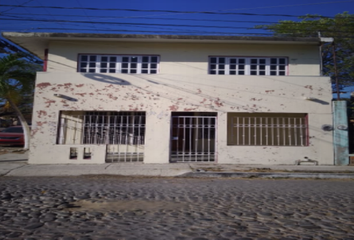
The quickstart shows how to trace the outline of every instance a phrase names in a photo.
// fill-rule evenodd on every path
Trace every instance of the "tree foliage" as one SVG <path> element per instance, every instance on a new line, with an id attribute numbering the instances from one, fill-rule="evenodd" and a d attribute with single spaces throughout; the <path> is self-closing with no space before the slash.
<path id="1" fill-rule="evenodd" d="M 333 37 L 334 39 L 338 78 L 340 85 L 343 86 L 354 85 L 354 15 L 344 12 L 345 13 L 338 14 L 333 18 L 322 17 L 317 15 L 308 15 L 300 17 L 301 21 L 279 21 L 279 23 L 268 25 L 261 25 L 255 27 L 258 29 L 264 29 L 272 32 L 274 36 L 285 37 Z M 335 70 L 334 72 L 333 49 L 333 44 L 323 44 L 322 49 L 323 71 L 323 75 L 332 77 L 332 82 L 334 82 Z"/>
<path id="2" fill-rule="evenodd" d="M 18 53 L 16 54 L 11 54 L 0 58 L 0 99 L 9 103 L 11 107 L 16 113 L 24 129 L 25 137 L 25 148 L 28 148 L 29 138 L 29 128 L 27 123 L 23 115 L 17 105 L 21 98 L 26 97 L 32 94 L 34 89 L 35 77 L 35 73 L 38 69 L 38 65 L 29 62 L 23 58 L 23 54 Z"/>

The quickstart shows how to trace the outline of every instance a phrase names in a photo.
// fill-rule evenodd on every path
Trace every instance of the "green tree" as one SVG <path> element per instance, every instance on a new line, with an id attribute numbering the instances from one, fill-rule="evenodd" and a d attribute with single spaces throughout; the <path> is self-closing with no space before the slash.
<path id="1" fill-rule="evenodd" d="M 323 75 L 331 77 L 334 89 L 336 90 L 334 83 L 335 83 L 335 73 L 333 57 L 333 45 L 334 47 L 336 56 L 337 72 L 338 79 L 340 86 L 354 85 L 354 15 L 346 12 L 337 15 L 333 18 L 323 17 L 316 15 L 308 15 L 299 17 L 300 21 L 279 21 L 278 23 L 269 25 L 259 25 L 254 28 L 260 29 L 264 29 L 271 32 L 276 36 L 283 37 L 334 37 L 334 44 L 323 44 L 322 49 Z"/>
<path id="2" fill-rule="evenodd" d="M 30 95 L 33 92 L 35 80 L 35 73 L 39 66 L 25 60 L 23 54 L 16 53 L 18 54 L 11 54 L 0 58 L 0 99 L 9 103 L 11 107 L 16 113 L 19 119 L 24 130 L 25 144 L 23 149 L 28 149 L 29 143 L 30 130 L 28 125 L 23 115 L 17 105 L 21 98 L 21 97 Z"/>

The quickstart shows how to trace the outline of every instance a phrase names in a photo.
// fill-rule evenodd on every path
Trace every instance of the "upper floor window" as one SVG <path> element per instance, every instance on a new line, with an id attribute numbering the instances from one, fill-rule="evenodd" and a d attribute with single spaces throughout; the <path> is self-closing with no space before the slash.
<path id="1" fill-rule="evenodd" d="M 157 74 L 158 70 L 159 60 L 159 56 L 146 56 L 124 55 L 86 55 L 82 54 L 84 55 L 79 55 L 79 65 L 78 72 L 95 73 L 113 73 L 136 74 Z"/>
<path id="2" fill-rule="evenodd" d="M 265 57 L 209 57 L 209 74 L 222 75 L 287 75 L 287 58 L 271 57 L 263 58 Z"/>

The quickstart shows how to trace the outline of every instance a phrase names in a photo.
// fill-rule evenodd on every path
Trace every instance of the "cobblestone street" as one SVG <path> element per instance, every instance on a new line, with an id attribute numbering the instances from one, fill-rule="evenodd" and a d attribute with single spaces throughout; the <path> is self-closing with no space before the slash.
<path id="1" fill-rule="evenodd" d="M 152 239 L 190 239 L 194 240 L 211 239 L 354 239 L 354 181 L 300 180 L 274 180 L 159 178 L 140 178 L 105 176 L 89 176 L 85 177 L 0 177 L 0 239 Z"/>

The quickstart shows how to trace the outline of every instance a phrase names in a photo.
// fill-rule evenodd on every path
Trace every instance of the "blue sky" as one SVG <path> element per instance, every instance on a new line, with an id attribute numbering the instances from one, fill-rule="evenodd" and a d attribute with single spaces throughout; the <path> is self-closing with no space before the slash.
<path id="1" fill-rule="evenodd" d="M 242 1 L 220 0 L 216 1 L 204 0 L 164 0 L 140 0 L 121 1 L 107 0 L 94 1 L 90 0 L 62 0 L 58 1 L 48 0 L 1 0 L 0 5 L 0 31 L 39 32 L 86 32 L 111 33 L 171 34 L 224 35 L 241 35 L 268 34 L 264 31 L 252 29 L 256 25 L 274 23 L 280 20 L 297 20 L 296 16 L 308 14 L 316 14 L 331 17 L 338 13 L 349 12 L 354 8 L 354 0 L 341 1 L 301 0 L 290 0 L 286 1 L 274 0 L 263 1 L 255 0 Z"/>

